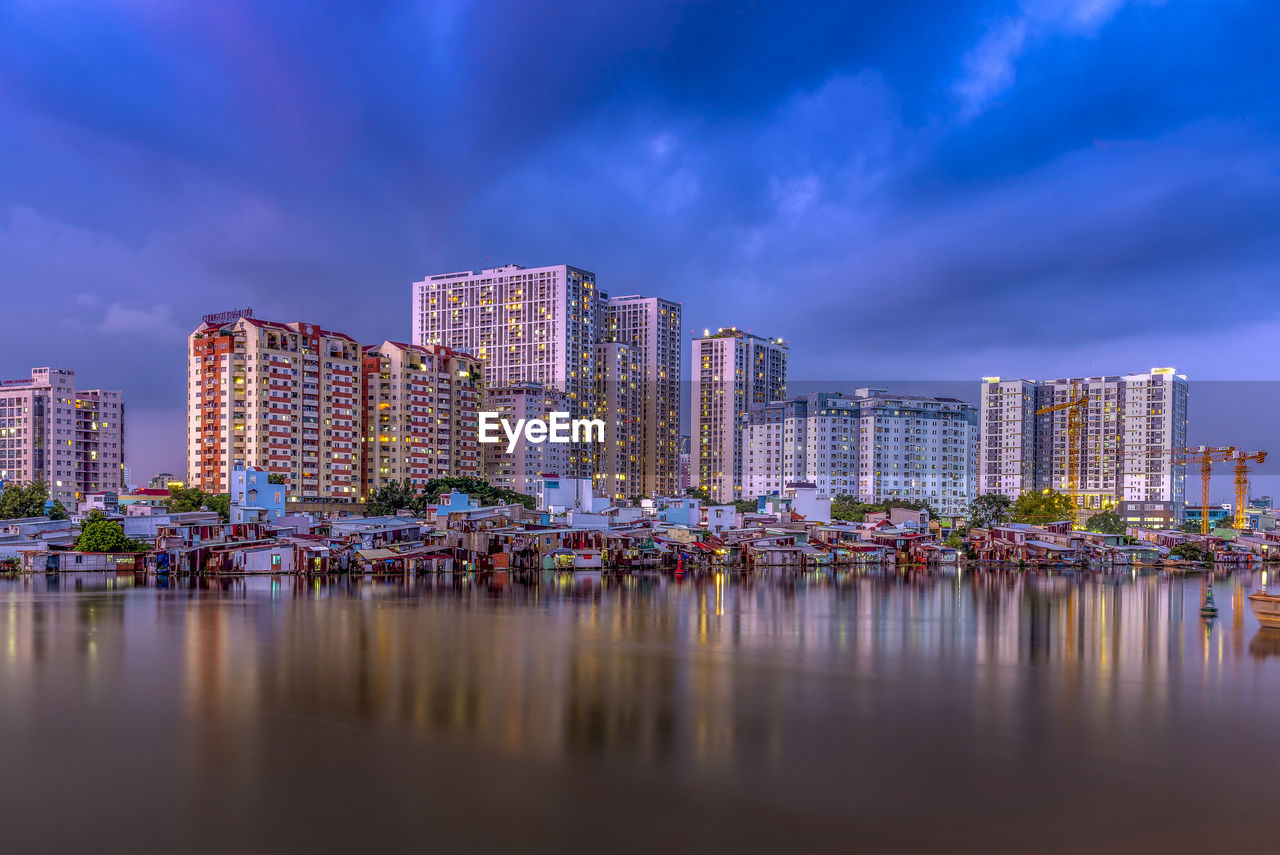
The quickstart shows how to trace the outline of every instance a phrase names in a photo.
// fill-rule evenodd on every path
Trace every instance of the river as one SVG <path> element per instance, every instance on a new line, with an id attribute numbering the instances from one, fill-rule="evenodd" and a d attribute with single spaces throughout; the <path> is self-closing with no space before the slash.
<path id="1" fill-rule="evenodd" d="M 1241 572 L 1214 581 L 1221 617 L 1207 624 L 1197 615 L 1204 579 L 1149 572 L 1079 575 L 972 568 L 928 573 L 730 572 L 672 575 L 310 579 L 261 577 L 165 583 L 133 574 L 0 578 L 0 829 L 7 851 L 354 852 L 412 851 L 553 852 L 949 850 L 966 852 L 1261 851 L 1275 832 L 1280 684 L 1280 631 L 1259 629 L 1242 596 L 1257 587 L 1259 573 Z"/>

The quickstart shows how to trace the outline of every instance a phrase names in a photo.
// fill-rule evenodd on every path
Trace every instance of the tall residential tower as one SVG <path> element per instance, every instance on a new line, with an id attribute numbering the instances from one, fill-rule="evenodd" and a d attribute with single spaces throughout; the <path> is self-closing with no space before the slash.
<path id="1" fill-rule="evenodd" d="M 1084 516 L 1112 507 L 1128 521 L 1148 525 L 1176 524 L 1185 517 L 1186 471 L 1172 451 L 1186 447 L 1189 385 L 1186 377 L 1167 367 L 1134 374 L 1066 378 L 1038 381 L 983 378 L 981 411 L 981 492 L 992 491 L 1015 497 L 1024 490 L 1053 488 L 1064 492 L 1068 484 L 1067 410 L 1035 416 L 1035 410 L 1069 401 L 1075 394 L 1085 397 L 1081 438 L 1080 505 Z"/>
<path id="2" fill-rule="evenodd" d="M 743 498 L 743 460 L 741 436 L 751 408 L 785 398 L 788 346 L 780 339 L 771 339 L 733 328 L 722 328 L 714 333 L 707 331 L 692 343 L 692 387 L 694 464 L 692 474 L 694 485 L 704 487 L 713 501 L 728 502 Z"/>
<path id="3" fill-rule="evenodd" d="M 361 349 L 352 337 L 307 323 L 282 323 L 254 318 L 249 311 L 207 316 L 189 338 L 188 399 L 188 485 L 212 493 L 228 493 L 234 466 L 258 466 L 283 479 L 290 501 L 315 499 L 356 501 L 359 484 Z"/>
<path id="4" fill-rule="evenodd" d="M 564 392 L 572 418 L 597 417 L 596 349 L 602 312 L 594 274 L 569 265 L 529 268 L 514 264 L 495 268 L 433 275 L 412 284 L 413 338 L 414 345 L 440 345 L 472 354 L 484 363 L 485 384 L 496 388 L 531 383 Z M 594 461 L 593 453 L 585 447 L 569 445 L 568 472 L 557 473 L 571 477 L 591 477 Z"/>
<path id="5" fill-rule="evenodd" d="M 124 444 L 124 404 L 120 391 L 77 390 L 75 371 L 45 367 L 33 369 L 30 378 L 0 381 L 0 481 L 23 482 L 43 481 L 48 486 L 50 497 L 73 509 L 88 493 L 121 490 L 123 478 Z"/>
<path id="6" fill-rule="evenodd" d="M 618 496 L 678 495 L 679 491 L 679 433 L 681 421 L 681 371 L 682 319 L 680 304 L 660 298 L 629 295 L 605 298 L 601 337 L 605 342 L 625 345 L 636 367 L 630 374 L 639 405 L 632 418 L 630 432 L 638 451 L 638 480 L 613 493 Z M 607 395 L 625 398 L 620 390 L 609 391 L 616 379 L 608 373 L 602 373 L 601 382 Z M 614 471 L 626 468 L 618 463 L 613 465 Z M 617 355 L 606 347 L 605 354 Z"/>

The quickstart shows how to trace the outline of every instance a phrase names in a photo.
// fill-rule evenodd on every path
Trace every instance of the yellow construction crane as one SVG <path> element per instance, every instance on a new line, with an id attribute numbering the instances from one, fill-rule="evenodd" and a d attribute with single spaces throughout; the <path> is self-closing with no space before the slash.
<path id="1" fill-rule="evenodd" d="M 1036 411 L 1034 415 L 1042 415 L 1067 410 L 1067 443 L 1066 484 L 1072 507 L 1071 524 L 1073 529 L 1078 529 L 1081 461 L 1081 446 L 1080 437 L 1085 407 L 1088 401 L 1088 395 L 1082 394 L 1078 383 L 1073 385 L 1068 400 L 1060 403 L 1043 407 Z"/>
<path id="2" fill-rule="evenodd" d="M 1248 488 L 1248 462 L 1254 462 L 1261 464 L 1265 462 L 1267 455 L 1266 451 L 1247 453 L 1238 451 L 1229 458 L 1235 461 L 1235 509 L 1233 527 L 1242 530 L 1247 528 L 1247 516 L 1246 511 Z"/>
<path id="3" fill-rule="evenodd" d="M 1221 447 L 1199 446 L 1195 448 L 1174 449 L 1171 453 L 1175 464 L 1188 464 L 1194 461 L 1199 463 L 1202 483 L 1201 521 L 1201 534 L 1209 534 L 1209 523 L 1208 508 L 1210 500 L 1210 479 L 1213 464 L 1229 460 L 1231 454 L 1236 451 L 1234 447 Z"/>

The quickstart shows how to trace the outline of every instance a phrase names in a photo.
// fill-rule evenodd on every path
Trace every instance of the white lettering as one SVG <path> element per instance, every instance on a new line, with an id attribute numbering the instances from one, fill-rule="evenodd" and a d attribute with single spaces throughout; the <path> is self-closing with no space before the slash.
<path id="1" fill-rule="evenodd" d="M 570 442 L 570 414 L 566 412 L 552 412 L 550 415 L 550 434 L 548 438 L 551 443 L 566 443 Z"/>
<path id="2" fill-rule="evenodd" d="M 518 419 L 514 428 L 512 428 L 507 420 L 503 419 L 502 425 L 508 439 L 507 454 L 513 453 L 517 442 L 525 425 L 526 419 Z"/>
<path id="3" fill-rule="evenodd" d="M 605 439 L 605 422 L 601 419 L 575 419 L 572 424 L 573 442 L 596 442 L 603 443 Z M 594 432 L 596 434 L 595 439 L 590 435 Z"/>
<path id="4" fill-rule="evenodd" d="M 484 443 L 496 443 L 500 441 L 500 437 L 496 432 L 499 420 L 497 412 L 485 411 L 479 412 L 479 442 Z"/>
<path id="5" fill-rule="evenodd" d="M 569 412 L 551 412 L 548 419 L 517 419 L 514 424 L 492 411 L 481 411 L 478 415 L 478 438 L 481 443 L 489 444 L 501 442 L 504 434 L 507 440 L 506 453 L 513 453 L 521 438 L 534 443 L 605 442 L 605 422 L 601 419 L 571 419 Z M 502 435 L 497 431 L 500 426 Z"/>

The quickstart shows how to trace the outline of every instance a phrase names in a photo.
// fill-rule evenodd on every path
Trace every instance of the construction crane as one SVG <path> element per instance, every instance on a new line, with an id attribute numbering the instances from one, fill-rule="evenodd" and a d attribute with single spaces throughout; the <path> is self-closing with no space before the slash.
<path id="1" fill-rule="evenodd" d="M 1089 399 L 1087 395 L 1082 394 L 1078 383 L 1074 383 L 1067 401 L 1043 407 L 1036 411 L 1034 415 L 1042 415 L 1067 410 L 1067 454 L 1066 471 L 1067 491 L 1072 505 L 1071 524 L 1072 529 L 1078 529 L 1081 461 L 1081 429 L 1084 419 L 1084 411 Z"/>
<path id="2" fill-rule="evenodd" d="M 1202 486 L 1201 519 L 1201 534 L 1205 535 L 1209 534 L 1209 523 L 1208 508 L 1210 500 L 1210 480 L 1213 463 L 1226 462 L 1235 451 L 1235 447 L 1221 447 L 1199 446 L 1195 448 L 1174 449 L 1171 453 L 1175 464 L 1188 464 L 1192 462 L 1199 462 Z"/>
<path id="3" fill-rule="evenodd" d="M 1233 527 L 1240 530 L 1246 529 L 1248 524 L 1246 509 L 1249 483 L 1248 478 L 1248 462 L 1255 462 L 1259 464 L 1264 463 L 1267 457 L 1267 451 L 1248 453 L 1239 451 L 1232 455 L 1230 459 L 1235 461 L 1235 507 Z"/>

